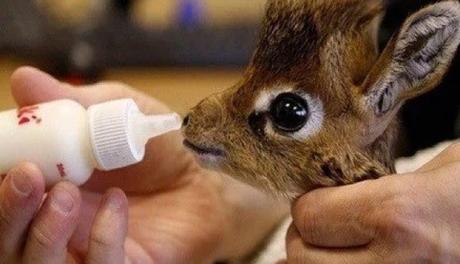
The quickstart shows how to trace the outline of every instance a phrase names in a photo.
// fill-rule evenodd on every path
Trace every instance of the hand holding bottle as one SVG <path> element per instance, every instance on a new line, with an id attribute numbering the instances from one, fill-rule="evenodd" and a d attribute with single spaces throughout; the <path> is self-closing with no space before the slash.
<path id="1" fill-rule="evenodd" d="M 40 207 L 44 191 L 44 175 L 34 164 L 24 163 L 9 171 L 0 188 L 0 263 L 63 263 L 67 261 L 81 263 L 124 263 L 124 256 L 133 261 L 163 263 L 187 263 L 186 259 L 194 259 L 199 263 L 203 263 L 217 255 L 219 230 L 223 224 L 223 216 L 214 212 L 223 207 L 215 186 L 202 171 L 198 170 L 192 158 L 182 147 L 179 133 L 172 133 L 150 141 L 147 147 L 145 162 L 109 173 L 97 171 L 81 190 L 66 182 L 57 184 L 50 191 Z M 132 97 L 145 114 L 170 113 L 169 109 L 157 101 L 132 90 L 121 84 L 107 83 L 76 89 L 34 69 L 24 68 L 17 71 L 12 78 L 13 95 L 20 107 L 63 99 L 71 99 L 86 107 L 106 101 Z M 130 222 L 128 235 L 128 205 L 125 194 L 118 189 L 108 189 L 116 186 L 127 192 L 130 202 Z M 201 222 L 195 221 L 200 215 L 217 215 Z M 186 239 L 190 243 L 182 244 Z"/>
<path id="2" fill-rule="evenodd" d="M 48 193 L 41 206 L 45 188 L 43 173 L 34 164 L 24 163 L 9 171 L 7 176 L 0 186 L 0 263 L 130 263 L 211 263 L 217 260 L 242 256 L 253 250 L 286 212 L 286 208 L 249 188 L 233 183 L 224 183 L 220 177 L 198 167 L 193 158 L 183 147 L 180 133 L 170 133 L 149 141 L 143 162 L 129 167 L 109 172 L 96 171 L 87 183 L 79 189 L 67 182 L 58 183 Z M 111 100 L 132 98 L 144 114 L 165 114 L 171 111 L 163 104 L 124 85 L 115 83 L 103 83 L 83 88 L 76 89 L 32 68 L 21 68 L 12 76 L 12 90 L 19 107 L 63 99 L 71 99 L 86 107 Z"/>

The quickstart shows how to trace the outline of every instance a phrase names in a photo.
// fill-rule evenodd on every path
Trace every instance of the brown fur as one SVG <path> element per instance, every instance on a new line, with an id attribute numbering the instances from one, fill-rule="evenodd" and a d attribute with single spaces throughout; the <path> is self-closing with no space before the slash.
<path id="1" fill-rule="evenodd" d="M 318 187 L 342 185 L 377 178 L 394 172 L 393 148 L 398 129 L 398 121 L 394 118 L 403 100 L 383 117 L 377 116 L 363 104 L 363 98 L 387 69 L 395 46 L 396 37 L 380 58 L 376 43 L 378 24 L 384 10 L 382 1 L 343 0 L 339 1 L 321 0 L 269 0 L 258 47 L 242 81 L 222 94 L 218 94 L 204 100 L 192 110 L 183 132 L 188 142 L 204 148 L 217 148 L 225 150 L 225 157 L 221 157 L 210 165 L 242 180 L 270 192 L 292 197 Z M 254 104 L 261 92 L 291 85 L 296 90 L 317 96 L 323 102 L 325 115 L 320 132 L 302 140 L 296 140 L 281 134 L 254 133 L 248 125 L 248 119 L 254 112 Z M 440 70 L 419 88 L 419 94 L 433 88 L 444 74 L 445 70 Z M 268 122 L 262 115 L 259 122 Z"/>

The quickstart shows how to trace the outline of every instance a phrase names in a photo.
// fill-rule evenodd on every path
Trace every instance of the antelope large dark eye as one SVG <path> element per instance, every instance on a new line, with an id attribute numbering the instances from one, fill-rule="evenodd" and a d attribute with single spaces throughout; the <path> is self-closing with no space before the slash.
<path id="1" fill-rule="evenodd" d="M 309 115 L 309 110 L 308 105 L 305 99 L 298 95 L 291 93 L 282 93 L 276 97 L 271 104 L 270 109 L 270 113 L 273 124 L 276 128 L 284 132 L 295 132 L 299 130 L 307 123 Z"/>

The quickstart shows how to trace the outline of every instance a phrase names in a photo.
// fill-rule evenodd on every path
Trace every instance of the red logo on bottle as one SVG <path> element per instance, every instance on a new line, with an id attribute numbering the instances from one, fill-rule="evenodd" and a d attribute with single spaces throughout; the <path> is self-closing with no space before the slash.
<path id="1" fill-rule="evenodd" d="M 33 121 L 37 124 L 39 124 L 43 121 L 42 120 L 37 114 L 37 110 L 39 109 L 39 106 L 28 106 L 19 109 L 17 115 L 18 121 L 18 125 L 24 125 L 29 123 Z"/>
<path id="2" fill-rule="evenodd" d="M 61 163 L 57 164 L 56 166 L 61 177 L 65 177 L 67 176 L 66 173 L 64 165 Z"/>

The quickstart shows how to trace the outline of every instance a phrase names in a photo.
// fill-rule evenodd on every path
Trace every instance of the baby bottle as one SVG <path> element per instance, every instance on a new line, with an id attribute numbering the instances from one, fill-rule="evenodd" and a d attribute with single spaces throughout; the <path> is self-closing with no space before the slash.
<path id="1" fill-rule="evenodd" d="M 180 128 L 181 124 L 180 117 L 176 114 L 154 115 L 148 116 L 143 114 L 132 99 L 121 99 L 91 106 L 87 110 L 77 102 L 70 100 L 62 100 L 25 107 L 18 110 L 12 110 L 0 113 L 0 175 L 4 175 L 15 165 L 23 161 L 35 163 L 42 171 L 48 187 L 60 181 L 66 180 L 78 185 L 85 183 L 96 168 L 103 171 L 113 170 L 138 163 L 143 159 L 145 152 L 145 145 L 149 139 Z"/>

